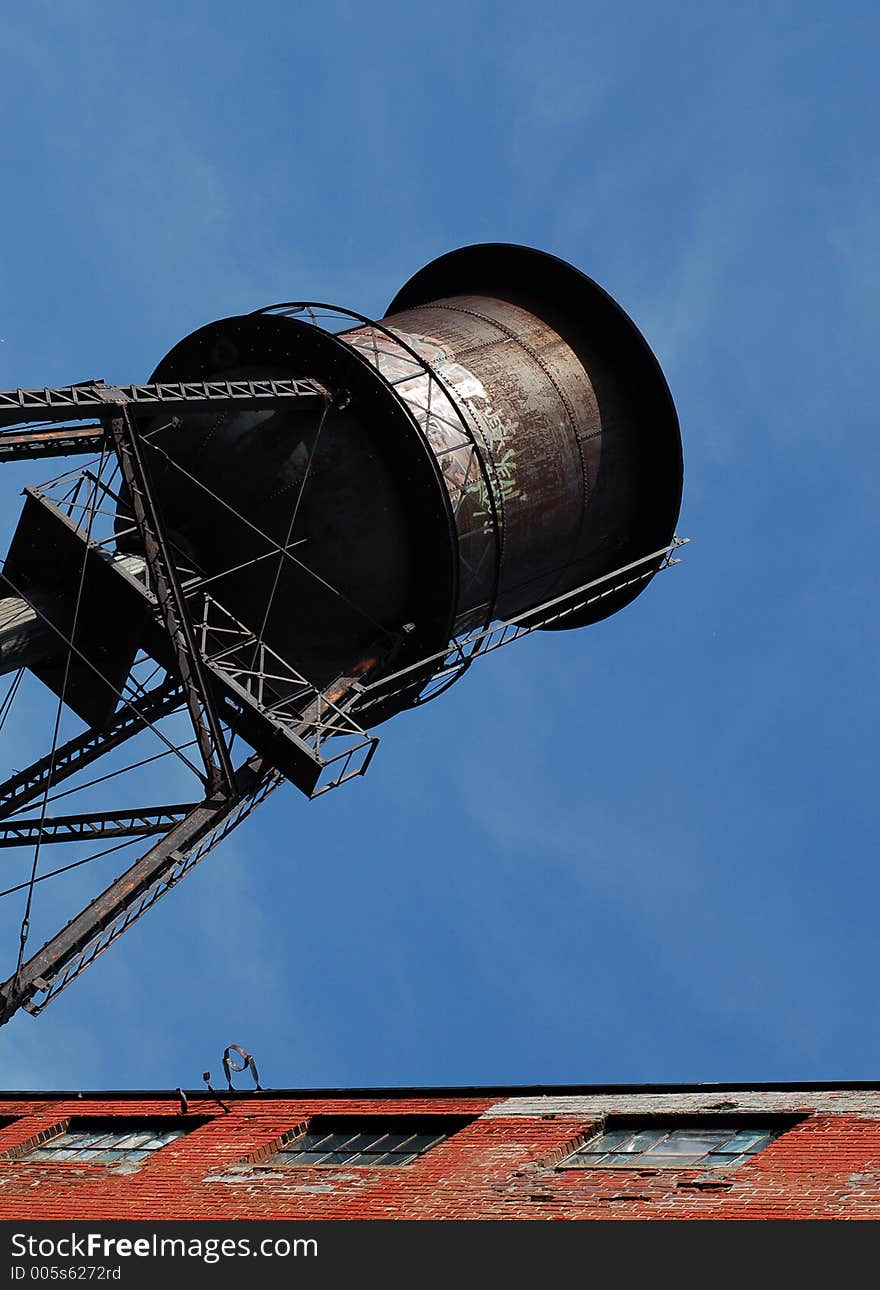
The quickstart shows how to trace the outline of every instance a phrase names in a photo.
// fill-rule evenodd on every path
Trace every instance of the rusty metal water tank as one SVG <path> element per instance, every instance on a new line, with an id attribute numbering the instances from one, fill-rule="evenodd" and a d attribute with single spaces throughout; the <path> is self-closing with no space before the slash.
<path id="1" fill-rule="evenodd" d="M 353 669 L 369 670 L 372 680 L 441 651 L 456 633 L 531 609 L 666 545 L 674 533 L 682 487 L 681 443 L 674 405 L 659 365 L 633 322 L 599 286 L 561 259 L 513 244 L 467 246 L 430 263 L 403 287 L 378 323 L 352 315 L 340 331 L 316 325 L 317 309 L 284 305 L 211 323 L 182 340 L 157 367 L 154 381 L 309 376 L 345 393 L 318 418 L 312 411 L 229 412 L 194 415 L 152 433 L 152 471 L 173 541 L 201 571 L 217 577 L 217 596 L 318 687 Z M 620 609 L 647 584 L 644 578 L 558 624 L 581 627 Z M 290 548 L 302 565 L 259 562 L 260 531 Z M 373 722 L 411 704 L 425 676 L 371 713 Z"/>

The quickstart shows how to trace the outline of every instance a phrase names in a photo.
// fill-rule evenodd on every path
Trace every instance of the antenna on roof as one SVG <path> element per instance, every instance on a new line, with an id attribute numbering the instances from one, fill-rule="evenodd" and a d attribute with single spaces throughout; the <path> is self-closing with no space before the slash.
<path id="1" fill-rule="evenodd" d="M 235 1091 L 231 1076 L 233 1072 L 241 1072 L 247 1069 L 251 1072 L 256 1090 L 263 1091 L 256 1065 L 253 1056 L 242 1047 L 236 1044 L 231 1044 L 225 1050 L 222 1058 L 224 1071 L 229 1091 Z M 236 1064 L 235 1060 L 230 1054 L 237 1053 L 241 1058 L 242 1064 Z"/>

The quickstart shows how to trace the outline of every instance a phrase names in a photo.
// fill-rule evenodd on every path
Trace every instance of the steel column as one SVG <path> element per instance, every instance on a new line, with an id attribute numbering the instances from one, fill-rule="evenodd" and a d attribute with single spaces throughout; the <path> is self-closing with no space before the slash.
<path id="1" fill-rule="evenodd" d="M 209 794 L 233 789 L 233 769 L 216 702 L 203 664 L 190 613 L 166 536 L 160 510 L 154 499 L 148 469 L 141 453 L 138 431 L 125 404 L 117 404 L 108 424 L 122 475 L 129 492 L 134 520 L 140 535 L 152 583 L 185 692 L 186 702 L 206 771 Z"/>

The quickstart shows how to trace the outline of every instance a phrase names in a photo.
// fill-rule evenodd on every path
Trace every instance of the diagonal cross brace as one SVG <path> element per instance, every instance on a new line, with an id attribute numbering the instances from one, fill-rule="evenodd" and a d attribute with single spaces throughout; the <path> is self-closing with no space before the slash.
<path id="1" fill-rule="evenodd" d="M 14 813 L 22 806 L 54 788 L 59 783 L 75 774 L 179 707 L 184 699 L 177 680 L 164 682 L 131 704 L 120 708 L 106 728 L 90 729 L 59 746 L 54 756 L 46 755 L 23 770 L 16 772 L 0 785 L 0 819 Z"/>
<path id="2" fill-rule="evenodd" d="M 186 874 L 281 781 L 258 756 L 252 756 L 236 772 L 231 794 L 206 799 L 195 807 L 61 930 L 0 987 L 0 1025 L 4 1024 L 22 1007 L 35 1014 L 77 976 L 133 922 Z M 46 996 L 38 1005 L 34 1000 L 41 992 Z"/>
<path id="3" fill-rule="evenodd" d="M 154 499 L 149 472 L 141 451 L 137 428 L 124 402 L 113 405 L 108 425 L 123 479 L 129 492 L 134 521 L 140 536 L 148 569 L 165 628 L 175 656 L 176 668 L 183 684 L 186 703 L 205 768 L 209 794 L 233 791 L 234 774 L 218 708 L 198 646 L 194 627 L 165 532 L 161 512 Z"/>

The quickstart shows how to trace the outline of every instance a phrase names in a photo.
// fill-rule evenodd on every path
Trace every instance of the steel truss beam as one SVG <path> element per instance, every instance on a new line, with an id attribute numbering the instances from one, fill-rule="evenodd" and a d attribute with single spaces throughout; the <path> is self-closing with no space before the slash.
<path id="1" fill-rule="evenodd" d="M 680 562 L 672 553 L 691 540 L 675 536 L 668 545 L 518 615 L 496 621 L 484 628 L 453 640 L 446 649 L 363 687 L 363 696 L 356 704 L 355 711 L 358 716 L 380 703 L 405 692 L 413 693 L 425 685 L 419 675 L 430 663 L 438 666 L 417 701 L 424 702 L 437 696 L 478 658 L 570 615 Z"/>
<path id="2" fill-rule="evenodd" d="M 32 421 L 52 422 L 101 418 L 108 405 L 124 403 L 136 414 L 152 414 L 175 415 L 179 413 L 218 410 L 225 406 L 248 410 L 306 397 L 327 400 L 328 390 L 318 382 L 308 379 L 281 380 L 164 382 L 138 385 L 112 386 L 100 381 L 62 387 L 0 391 L 0 427 L 9 427 Z"/>
<path id="3" fill-rule="evenodd" d="M 30 819 L 19 818 L 0 822 L 0 848 L 42 843 L 81 842 L 85 840 L 145 836 L 166 832 L 194 809 L 193 803 L 169 806 L 152 807 L 131 811 L 98 812 Z"/>
<path id="4" fill-rule="evenodd" d="M 34 955 L 0 987 L 0 1025 L 5 1024 L 21 1007 L 36 1015 L 148 909 L 200 861 L 281 782 L 281 777 L 254 755 L 236 771 L 232 791 L 228 796 L 209 797 L 194 807 L 155 844 Z"/>
<path id="5" fill-rule="evenodd" d="M 105 431 L 100 424 L 84 427 L 70 427 L 46 429 L 34 429 L 0 433 L 0 461 L 11 461 L 99 453 L 106 441 Z"/>
<path id="6" fill-rule="evenodd" d="M 103 422 L 84 427 L 66 426 L 47 428 L 46 422 L 73 421 L 103 416 L 109 404 L 125 402 L 136 415 L 167 415 L 172 419 L 178 414 L 225 409 L 251 410 L 282 405 L 290 400 L 317 399 L 326 401 L 330 394 L 321 383 L 307 379 L 284 380 L 183 382 L 161 383 L 115 387 L 98 382 L 54 388 L 0 391 L 0 432 L 9 427 L 16 427 L 0 435 L 0 461 L 96 453 L 107 445 L 107 430 Z M 34 420 L 44 423 L 28 430 L 25 424 Z"/>
<path id="7" fill-rule="evenodd" d="M 131 706 L 124 706 L 104 729 L 91 729 L 61 745 L 53 756 L 47 755 L 22 771 L 17 772 L 0 785 L 0 819 L 11 814 L 112 750 L 181 706 L 184 692 L 177 681 L 167 681 L 148 692 Z"/>

